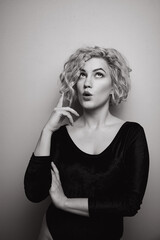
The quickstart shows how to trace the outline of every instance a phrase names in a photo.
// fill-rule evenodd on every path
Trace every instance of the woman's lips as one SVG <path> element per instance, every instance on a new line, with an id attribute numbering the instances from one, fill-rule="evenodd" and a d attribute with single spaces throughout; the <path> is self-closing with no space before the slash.
<path id="1" fill-rule="evenodd" d="M 84 91 L 83 94 L 83 96 L 92 96 L 92 94 L 88 91 Z"/>
<path id="2" fill-rule="evenodd" d="M 89 91 L 83 91 L 85 92 L 81 95 L 83 95 L 83 99 L 87 101 L 89 101 L 91 99 L 92 95 Z"/>

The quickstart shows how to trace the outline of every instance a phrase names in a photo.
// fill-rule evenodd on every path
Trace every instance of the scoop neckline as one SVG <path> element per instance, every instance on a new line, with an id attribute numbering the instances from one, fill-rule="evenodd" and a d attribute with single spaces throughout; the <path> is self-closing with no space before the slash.
<path id="1" fill-rule="evenodd" d="M 125 121 L 121 126 L 112 140 L 105 149 L 100 152 L 101 153 L 95 154 L 91 154 L 84 151 L 79 148 L 75 143 L 71 137 L 66 127 L 66 125 L 64 125 L 64 128 L 67 136 L 70 141 L 76 150 L 82 155 L 84 155 L 88 157 L 92 157 L 94 158 L 98 157 L 102 155 L 108 150 L 118 137 L 120 133 L 124 127 L 128 122 L 129 121 Z"/>

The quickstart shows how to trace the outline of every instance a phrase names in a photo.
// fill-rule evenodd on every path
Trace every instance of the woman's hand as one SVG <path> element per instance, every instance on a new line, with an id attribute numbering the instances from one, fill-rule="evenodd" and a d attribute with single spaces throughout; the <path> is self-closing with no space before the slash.
<path id="1" fill-rule="evenodd" d="M 63 209 L 65 207 L 65 203 L 67 200 L 67 198 L 64 193 L 63 190 L 60 179 L 59 172 L 57 168 L 53 162 L 51 164 L 52 168 L 51 170 L 52 180 L 51 187 L 49 191 L 52 201 L 57 208 L 59 208 Z"/>
<path id="2" fill-rule="evenodd" d="M 50 155 L 51 139 L 52 133 L 60 128 L 61 126 L 66 124 L 66 120 L 68 120 L 71 125 L 73 124 L 73 118 L 71 114 L 73 114 L 78 117 L 79 115 L 75 110 L 69 107 L 63 107 L 63 103 L 64 95 L 63 93 L 56 107 L 52 113 L 50 118 L 47 123 L 43 129 L 40 137 L 37 144 L 36 148 L 34 152 L 35 156 L 48 156 Z"/>
<path id="3" fill-rule="evenodd" d="M 67 124 L 64 121 L 65 118 L 67 118 L 70 124 L 73 125 L 73 118 L 71 114 L 73 114 L 78 117 L 79 117 L 79 114 L 73 109 L 69 107 L 63 107 L 64 94 L 62 94 L 57 105 L 54 109 L 50 117 L 50 118 L 44 128 L 44 129 L 48 131 L 48 130 L 52 132 L 59 129 L 62 125 Z"/>

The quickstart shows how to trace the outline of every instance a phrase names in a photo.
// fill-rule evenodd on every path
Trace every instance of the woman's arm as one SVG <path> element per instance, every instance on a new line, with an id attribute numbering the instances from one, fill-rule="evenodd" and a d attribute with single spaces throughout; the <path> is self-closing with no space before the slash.
<path id="1" fill-rule="evenodd" d="M 73 118 L 71 114 L 75 114 L 73 115 L 78 116 L 80 115 L 73 109 L 69 107 L 63 107 L 64 94 L 63 93 L 56 107 L 53 111 L 47 123 L 42 131 L 41 135 L 38 141 L 36 148 L 34 152 L 35 156 L 49 156 L 50 154 L 50 145 L 52 133 L 59 129 L 61 126 L 65 124 L 65 119 L 68 119 L 69 122 L 72 126 L 73 122 Z"/>
<path id="2" fill-rule="evenodd" d="M 79 114 L 73 109 L 69 107 L 63 107 L 63 101 L 64 95 L 62 95 L 56 107 L 52 113 L 50 117 L 41 134 L 34 152 L 31 158 L 26 171 L 24 179 L 24 186 L 26 195 L 29 200 L 34 202 L 38 202 L 44 199 L 48 196 L 50 187 L 51 185 L 51 175 L 50 171 L 51 167 L 51 160 L 53 160 L 54 156 L 53 157 L 55 150 L 56 152 L 56 146 L 54 140 L 56 137 L 56 133 L 59 128 L 66 123 L 64 123 L 65 118 L 67 118 L 71 125 L 73 123 L 73 119 L 71 113 L 77 116 L 79 116 Z M 55 149 L 51 149 L 51 146 L 52 145 L 52 146 Z M 51 144 L 52 139 L 53 140 L 52 144 Z M 51 157 L 51 153 L 52 151 L 52 155 Z"/>
<path id="3" fill-rule="evenodd" d="M 86 198 L 67 198 L 64 205 L 64 210 L 65 210 L 72 213 L 78 214 L 84 216 L 89 216 L 88 207 L 88 199 Z"/>
<path id="4" fill-rule="evenodd" d="M 49 156 L 50 154 L 51 138 L 53 132 L 49 130 L 46 128 L 45 127 L 42 131 L 36 147 L 34 153 L 35 156 Z"/>
<path id="5" fill-rule="evenodd" d="M 64 193 L 61 183 L 60 179 L 59 172 L 55 164 L 52 161 L 51 165 L 52 167 L 51 171 L 52 179 L 51 187 L 49 192 L 53 203 L 56 207 L 66 211 L 80 215 L 87 216 L 89 216 L 88 211 L 88 199 L 86 198 L 67 198 Z"/>
<path id="6" fill-rule="evenodd" d="M 49 191 L 51 183 L 51 175 L 50 171 L 51 167 L 51 157 L 49 156 L 35 156 L 33 152 L 25 173 L 24 180 L 24 187 L 25 193 L 28 199 L 33 202 L 39 202 L 43 200 L 49 195 Z"/>

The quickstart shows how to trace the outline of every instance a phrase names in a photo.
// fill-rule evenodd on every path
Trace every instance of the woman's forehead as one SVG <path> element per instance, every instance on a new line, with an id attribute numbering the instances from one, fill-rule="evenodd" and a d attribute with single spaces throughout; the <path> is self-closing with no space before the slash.
<path id="1" fill-rule="evenodd" d="M 85 70 L 89 70 L 102 68 L 108 70 L 108 65 L 106 61 L 102 58 L 94 57 L 91 58 L 84 63 L 83 69 Z"/>

